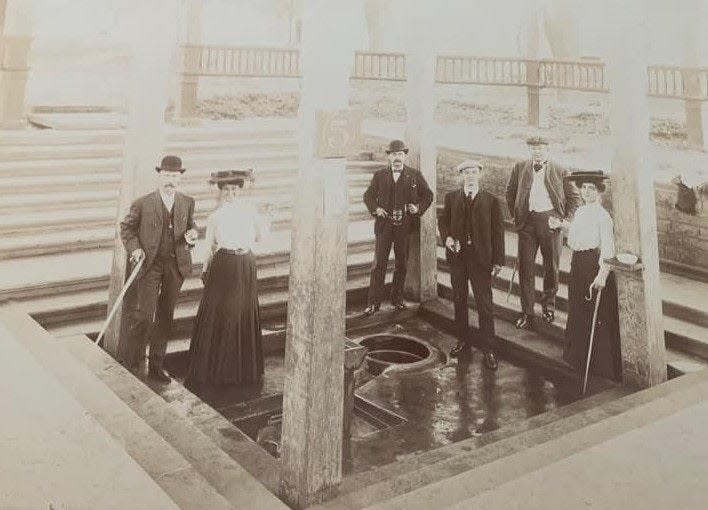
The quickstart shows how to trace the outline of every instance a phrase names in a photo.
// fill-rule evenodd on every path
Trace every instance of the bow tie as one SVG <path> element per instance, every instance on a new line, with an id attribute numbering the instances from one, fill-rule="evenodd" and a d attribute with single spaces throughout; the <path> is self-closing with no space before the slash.
<path id="1" fill-rule="evenodd" d="M 537 162 L 533 163 L 533 168 L 535 172 L 537 172 L 543 168 L 543 163 L 540 163 Z"/>

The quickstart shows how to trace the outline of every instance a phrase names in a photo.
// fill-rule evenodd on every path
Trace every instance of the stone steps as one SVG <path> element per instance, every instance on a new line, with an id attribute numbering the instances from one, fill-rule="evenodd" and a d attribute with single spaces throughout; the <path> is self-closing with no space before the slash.
<path id="1" fill-rule="evenodd" d="M 6 306 L 0 313 L 4 325 L 18 338 L 22 338 L 24 346 L 47 372 L 51 374 L 108 433 L 137 463 L 181 509 L 215 508 L 223 510 L 242 507 L 246 497 L 276 499 L 249 477 L 243 476 L 242 469 L 231 459 L 218 458 L 218 448 L 209 448 L 209 439 L 199 437 L 196 431 L 178 417 L 170 414 L 162 400 L 156 396 L 145 395 L 140 399 L 121 399 L 103 382 L 69 353 L 56 340 L 25 314 Z M 252 485 L 249 491 L 224 490 L 248 482 Z M 100 349 L 86 340 L 86 347 L 100 355 Z M 196 445 L 211 456 L 196 455 Z M 103 370 L 117 370 L 118 364 L 114 363 Z M 213 469 L 217 459 L 220 469 Z M 141 417 L 134 409 L 142 410 Z M 133 410 L 126 402 L 132 403 Z"/>
<path id="2" fill-rule="evenodd" d="M 176 409 L 109 356 L 106 352 L 96 346 L 85 336 L 75 336 L 62 339 L 61 344 L 70 354 L 107 387 L 140 418 L 186 459 L 220 496 L 236 509 L 248 506 L 278 509 L 287 507 L 241 465 L 236 458 L 225 451 L 180 409 Z M 223 433 L 227 433 L 245 442 L 250 439 L 234 426 L 224 420 L 220 425 Z M 258 455 L 255 450 L 259 446 L 252 444 L 252 455 Z M 202 508 L 210 507 L 204 501 Z"/>
<path id="3" fill-rule="evenodd" d="M 7 162 L 14 162 L 19 161 L 23 162 L 70 159 L 79 159 L 108 158 L 122 157 L 123 153 L 123 144 L 111 144 L 73 143 L 75 144 L 57 145 L 38 145 L 26 146 L 4 145 L 0 146 L 0 161 Z"/>
<path id="4" fill-rule="evenodd" d="M 569 404 L 487 433 L 480 437 L 473 437 L 425 452 L 419 452 L 412 458 L 406 459 L 349 477 L 343 481 L 337 498 L 312 509 L 361 508 L 403 494 L 462 472 L 515 454 L 531 444 L 539 444 L 552 438 L 548 433 L 548 429 L 558 429 L 561 425 L 566 433 L 582 428 L 609 415 L 603 408 L 631 393 L 627 388 L 614 387 Z"/>
<path id="5" fill-rule="evenodd" d="M 122 166 L 122 154 L 121 157 L 99 157 L 88 159 L 73 159 L 65 158 L 58 160 L 0 161 L 0 184 L 4 178 L 70 175 L 81 176 L 105 173 L 119 173 Z"/>
<path id="6" fill-rule="evenodd" d="M 497 490 L 508 489 L 511 482 L 554 464 L 559 468 L 567 469 L 568 461 L 577 455 L 606 446 L 613 439 L 697 405 L 704 401 L 708 383 L 705 372 L 687 375 L 648 389 L 602 402 L 596 406 L 476 449 L 473 438 L 466 446 L 463 441 L 454 445 L 463 451 L 458 455 L 441 455 L 442 459 L 432 463 L 422 463 L 413 470 L 388 480 L 364 487 L 312 508 L 319 510 L 341 508 L 365 508 L 369 509 L 404 508 L 411 510 L 424 510 L 430 508 L 492 508 L 474 499 L 478 495 L 494 495 Z M 576 462 L 574 472 L 586 474 L 586 470 Z M 567 492 L 588 493 L 591 489 L 583 491 L 572 487 Z M 529 492 L 540 490 L 537 484 L 528 485 Z M 566 491 L 562 486 L 553 490 Z M 600 469 L 596 463 L 593 469 Z M 586 485 L 580 482 L 577 487 Z"/>

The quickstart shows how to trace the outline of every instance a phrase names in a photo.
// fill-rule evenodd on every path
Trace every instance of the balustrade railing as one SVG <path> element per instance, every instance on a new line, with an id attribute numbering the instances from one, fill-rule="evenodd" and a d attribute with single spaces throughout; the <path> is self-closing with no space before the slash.
<path id="1" fill-rule="evenodd" d="M 435 81 L 439 83 L 450 83 L 523 86 L 527 84 L 527 65 L 529 61 L 522 59 L 490 58 L 467 56 L 437 56 Z"/>
<path id="2" fill-rule="evenodd" d="M 354 70 L 351 77 L 355 79 L 388 80 L 386 81 L 403 81 L 407 80 L 406 71 L 405 55 L 401 53 L 384 53 L 356 52 L 354 62 Z"/>
<path id="3" fill-rule="evenodd" d="M 216 46 L 184 46 L 184 74 L 206 76 L 267 77 L 299 77 L 299 53 L 297 49 L 266 48 L 251 48 Z"/>

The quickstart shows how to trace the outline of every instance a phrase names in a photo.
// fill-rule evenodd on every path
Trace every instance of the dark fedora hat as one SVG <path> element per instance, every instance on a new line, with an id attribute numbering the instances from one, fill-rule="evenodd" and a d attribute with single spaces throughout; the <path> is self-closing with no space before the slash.
<path id="1" fill-rule="evenodd" d="M 215 171 L 211 173 L 209 183 L 214 184 L 220 187 L 226 184 L 242 184 L 247 180 L 253 182 L 255 181 L 253 170 L 249 168 L 245 170 L 234 170 L 236 169 Z"/>
<path id="2" fill-rule="evenodd" d="M 182 167 L 182 161 L 180 157 L 172 155 L 166 155 L 162 160 L 160 166 L 155 167 L 156 171 L 178 171 L 183 173 L 187 170 Z"/>
<path id="3" fill-rule="evenodd" d="M 389 153 L 395 152 L 402 151 L 407 154 L 409 149 L 402 140 L 392 140 L 389 144 L 387 151 L 386 149 L 386 154 L 391 154 Z"/>

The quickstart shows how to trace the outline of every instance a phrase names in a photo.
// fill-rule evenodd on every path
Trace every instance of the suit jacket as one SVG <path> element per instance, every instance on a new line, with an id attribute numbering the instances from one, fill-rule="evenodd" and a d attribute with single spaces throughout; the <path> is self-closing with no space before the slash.
<path id="1" fill-rule="evenodd" d="M 532 162 L 530 160 L 523 162 L 519 162 L 514 165 L 510 178 L 507 185 L 506 194 L 507 205 L 517 228 L 521 228 L 524 224 L 529 212 L 529 198 L 534 173 Z M 550 161 L 548 161 L 545 172 L 545 185 L 555 211 L 559 217 L 571 219 L 580 202 L 579 194 L 571 182 L 563 178 L 569 174 L 565 169 Z"/>
<path id="2" fill-rule="evenodd" d="M 475 198 L 472 205 L 470 224 L 472 228 L 472 239 L 476 258 L 479 263 L 490 270 L 493 265 L 505 265 L 505 233 L 501 203 L 497 197 L 490 193 L 480 189 Z M 447 193 L 444 199 L 444 206 L 442 215 L 438 219 L 438 227 L 443 243 L 448 236 L 459 241 L 463 246 L 466 241 L 465 222 L 465 214 L 467 214 L 466 201 L 463 188 Z M 450 250 L 446 249 L 446 260 L 452 263 L 454 255 Z"/>
<path id="3" fill-rule="evenodd" d="M 399 181 L 402 179 L 404 184 L 404 191 L 403 204 L 418 204 L 419 211 L 417 215 L 404 214 L 404 225 L 410 229 L 417 229 L 420 225 L 420 217 L 431 206 L 433 195 L 423 175 L 417 170 L 404 165 Z M 369 186 L 362 197 L 370 213 L 376 217 L 375 226 L 375 233 L 379 233 L 385 224 L 387 220 L 376 216 L 375 212 L 377 207 L 381 207 L 391 214 L 394 206 L 391 202 L 392 190 L 394 183 L 391 168 L 387 167 L 379 170 L 373 175 Z"/>
<path id="4" fill-rule="evenodd" d="M 145 252 L 146 256 L 143 272 L 154 262 L 160 244 L 163 226 L 163 203 L 159 191 L 155 191 L 137 199 L 132 203 L 128 213 L 120 225 L 120 235 L 128 254 L 141 247 Z M 193 218 L 195 201 L 192 197 L 176 192 L 174 202 L 173 213 L 176 259 L 180 273 L 185 277 L 190 276 L 192 269 L 191 250 L 186 249 L 186 242 L 184 236 L 187 230 L 197 228 Z"/>

